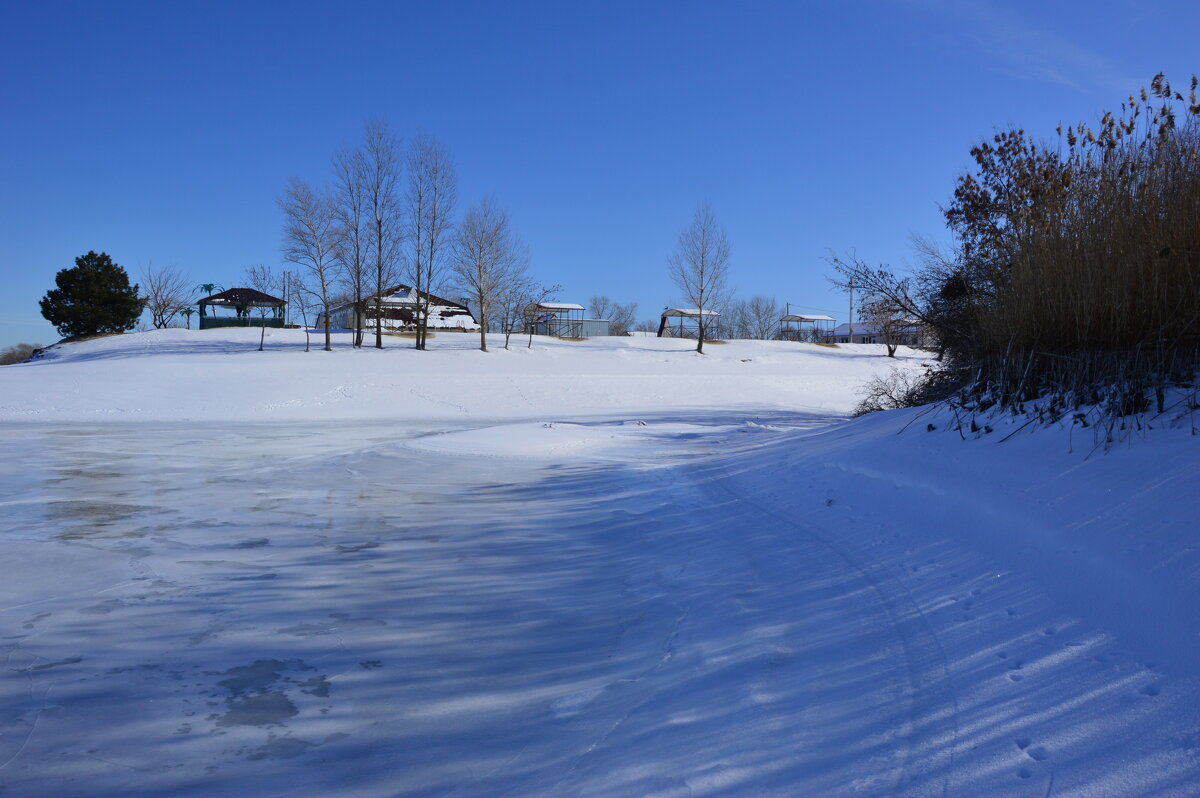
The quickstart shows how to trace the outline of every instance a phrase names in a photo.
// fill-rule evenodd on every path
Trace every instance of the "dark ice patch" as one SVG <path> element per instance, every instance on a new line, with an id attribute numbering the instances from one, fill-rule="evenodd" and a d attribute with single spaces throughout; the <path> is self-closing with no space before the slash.
<path id="1" fill-rule="evenodd" d="M 281 691 L 267 691 L 255 695 L 234 697 L 227 701 L 229 708 L 227 712 L 215 720 L 218 726 L 255 726 L 280 723 L 299 714 L 295 704 Z"/>

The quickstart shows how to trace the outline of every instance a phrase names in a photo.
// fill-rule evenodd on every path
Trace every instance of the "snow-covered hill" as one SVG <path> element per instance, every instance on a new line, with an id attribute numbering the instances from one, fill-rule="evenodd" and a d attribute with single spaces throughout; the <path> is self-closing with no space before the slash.
<path id="1" fill-rule="evenodd" d="M 852 406 L 864 378 L 898 364 L 880 357 L 881 346 L 853 345 L 837 348 L 779 342 L 741 341 L 708 346 L 702 356 L 685 340 L 632 337 L 569 342 L 535 336 L 532 348 L 518 335 L 504 351 L 502 336 L 492 336 L 489 353 L 480 352 L 475 334 L 442 334 L 430 339 L 430 352 L 416 352 L 407 338 L 387 338 L 385 349 L 351 349 L 349 333 L 335 334 L 335 352 L 320 351 L 322 335 L 312 336 L 314 351 L 304 352 L 304 334 L 296 330 L 269 330 L 264 353 L 258 351 L 259 332 L 233 329 L 201 331 L 172 329 L 101 338 L 53 347 L 44 359 L 0 371 L 0 420 L 91 420 L 99 418 L 170 420 L 426 419 L 512 418 L 688 408 L 770 407 L 841 412 Z M 899 365 L 914 368 L 924 355 L 902 349 Z"/>
<path id="2" fill-rule="evenodd" d="M 1056 427 L 962 438 L 940 412 L 900 411 L 846 420 L 862 382 L 893 367 L 921 369 L 920 352 L 890 362 L 879 349 L 733 341 L 694 355 L 684 342 L 641 338 L 554 342 L 480 354 L 468 337 L 440 336 L 429 353 L 402 349 L 303 353 L 303 334 L 275 331 L 260 354 L 253 331 L 159 331 L 61 346 L 40 362 L 0 369 L 0 562 L 0 644 L 8 674 L 0 683 L 0 783 L 17 796 L 773 795 L 1188 796 L 1200 794 L 1200 463 L 1191 429 L 1166 423 L 1104 452 L 1085 430 Z"/>

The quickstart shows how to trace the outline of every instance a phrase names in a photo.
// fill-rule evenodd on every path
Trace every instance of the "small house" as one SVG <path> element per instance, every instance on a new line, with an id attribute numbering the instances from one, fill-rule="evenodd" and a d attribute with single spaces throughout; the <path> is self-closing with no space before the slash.
<path id="1" fill-rule="evenodd" d="M 889 337 L 892 343 L 908 346 L 919 347 L 927 344 L 927 336 L 924 327 L 914 320 L 899 322 L 886 336 L 883 327 L 877 323 L 859 322 L 854 324 L 844 323 L 837 326 L 822 339 L 829 343 L 854 343 L 881 344 L 887 342 Z"/>
<path id="2" fill-rule="evenodd" d="M 360 303 L 348 302 L 330 308 L 330 327 L 345 329 L 358 329 L 360 322 L 363 329 L 374 331 L 377 325 L 385 332 L 405 332 L 415 330 L 421 309 L 427 305 L 427 329 L 450 332 L 479 331 L 480 325 L 466 304 L 452 301 L 426 292 L 418 292 L 410 286 L 401 284 L 364 298 Z M 319 313 L 316 326 L 324 326 L 324 313 Z"/>

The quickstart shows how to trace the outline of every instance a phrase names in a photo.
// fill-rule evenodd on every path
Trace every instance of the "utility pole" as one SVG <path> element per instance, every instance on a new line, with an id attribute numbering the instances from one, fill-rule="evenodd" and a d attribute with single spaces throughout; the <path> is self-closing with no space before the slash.
<path id="1" fill-rule="evenodd" d="M 853 343 L 853 330 L 854 332 L 853 321 L 854 295 L 854 288 L 853 277 L 850 277 L 849 282 L 849 339 L 848 343 Z"/>

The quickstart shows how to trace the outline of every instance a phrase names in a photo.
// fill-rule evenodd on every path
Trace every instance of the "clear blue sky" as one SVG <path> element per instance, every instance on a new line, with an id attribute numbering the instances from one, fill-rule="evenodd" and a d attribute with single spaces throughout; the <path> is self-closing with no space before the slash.
<path id="1" fill-rule="evenodd" d="M 869 261 L 909 263 L 911 233 L 945 237 L 940 213 L 975 141 L 1011 123 L 1050 138 L 1058 121 L 1092 120 L 1162 70 L 1181 88 L 1200 67 L 1200 2 L 1077 2 L 558 2 L 88 2 L 0 0 L 0 270 L 0 345 L 58 340 L 36 306 L 57 272 L 89 249 L 107 252 L 133 275 L 148 264 L 177 266 L 196 281 L 236 285 L 246 265 L 280 263 L 278 198 L 291 175 L 321 183 L 338 146 L 357 142 L 366 119 L 386 118 L 402 135 L 425 129 L 445 142 L 459 169 L 461 205 L 494 192 L 530 245 L 536 275 L 564 287 L 559 299 L 584 303 L 596 293 L 639 304 L 639 317 L 649 318 L 677 296 L 665 270 L 678 233 L 701 202 L 710 200 L 733 245 L 731 279 L 743 296 L 761 293 L 845 320 L 845 298 L 827 286 L 824 253 L 853 250 Z"/>

